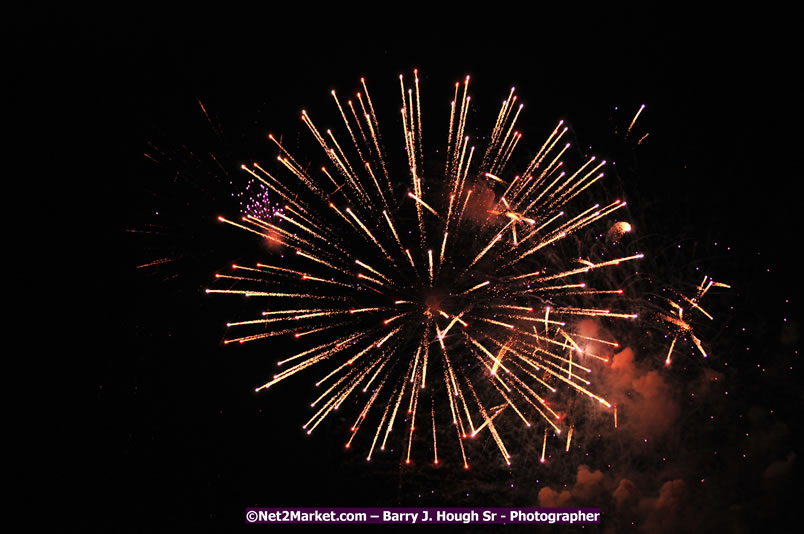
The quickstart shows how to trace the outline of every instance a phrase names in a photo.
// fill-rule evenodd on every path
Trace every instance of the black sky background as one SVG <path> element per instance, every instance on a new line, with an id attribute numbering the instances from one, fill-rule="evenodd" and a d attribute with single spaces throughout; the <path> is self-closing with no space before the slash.
<path id="1" fill-rule="evenodd" d="M 40 181 L 58 215 L 47 224 L 55 242 L 50 253 L 66 262 L 71 281 L 64 295 L 71 334 L 58 345 L 78 352 L 77 360 L 40 356 L 73 385 L 48 410 L 63 441 L 51 472 L 69 501 L 77 480 L 85 490 L 68 526 L 86 531 L 233 530 L 240 527 L 245 506 L 478 506 L 537 505 L 539 487 L 574 483 L 577 460 L 543 476 L 531 457 L 512 470 L 486 466 L 468 475 L 446 466 L 407 474 L 395 456 L 370 465 L 341 448 L 348 422 L 334 419 L 309 438 L 300 431 L 313 393 L 308 380 L 300 379 L 283 391 L 255 396 L 253 388 L 274 369 L 266 347 L 223 347 L 224 323 L 240 313 L 237 303 L 203 296 L 215 272 L 232 262 L 260 259 L 254 242 L 215 223 L 215 216 L 237 210 L 230 196 L 239 164 L 275 156 L 264 134 L 306 135 L 297 116 L 303 107 L 333 122 L 329 89 L 350 94 L 365 75 L 382 123 L 397 107 L 399 74 L 421 69 L 425 136 L 438 137 L 454 82 L 470 73 L 477 116 L 473 124 L 481 134 L 512 84 L 526 104 L 521 127 L 531 144 L 540 141 L 559 117 L 568 120 L 579 143 L 618 163 L 612 178 L 628 200 L 635 223 L 649 236 L 653 264 L 670 283 L 697 283 L 705 272 L 735 287 L 712 301 L 720 325 L 709 329 L 714 368 L 723 373 L 729 400 L 719 390 L 705 398 L 722 423 L 710 430 L 690 431 L 702 413 L 686 404 L 672 469 L 645 465 L 643 455 L 609 478 L 640 470 L 666 477 L 643 491 L 654 498 L 665 479 L 683 479 L 688 490 L 676 510 L 706 531 L 748 532 L 782 523 L 795 501 L 795 476 L 789 469 L 770 483 L 762 476 L 770 464 L 800 454 L 801 386 L 796 354 L 800 321 L 800 292 L 796 289 L 798 232 L 800 87 L 793 82 L 797 55 L 784 13 L 640 14 L 624 11 L 515 12 L 493 18 L 474 12 L 455 20 L 423 17 L 410 23 L 389 17 L 284 10 L 223 16 L 198 11 L 173 18 L 139 12 L 102 20 L 77 14 L 16 22 L 12 32 L 17 114 L 37 107 L 48 119 L 19 129 L 40 150 L 58 143 L 59 176 L 40 168 Z M 653 529 L 645 511 L 609 515 L 608 529 Z M 651 133 L 641 146 L 623 138 L 623 130 L 641 103 L 648 105 L 635 130 Z M 713 463 L 707 455 L 713 447 L 734 455 L 750 449 L 751 458 Z M 150 270 L 135 267 L 171 253 L 180 260 Z M 586 464 L 605 471 L 606 452 Z M 167 228 L 161 235 L 142 234 L 152 223 Z M 479 453 L 484 465 L 499 460 L 490 450 Z M 693 486 L 699 473 L 712 486 Z M 673 381 L 686 394 L 680 370 Z M 602 494 L 592 506 L 608 507 Z M 124 519 L 112 512 L 123 505 Z"/>

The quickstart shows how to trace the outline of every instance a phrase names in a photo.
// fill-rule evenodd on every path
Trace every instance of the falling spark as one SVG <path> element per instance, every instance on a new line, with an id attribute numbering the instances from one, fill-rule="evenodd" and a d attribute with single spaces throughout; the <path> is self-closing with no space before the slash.
<path id="1" fill-rule="evenodd" d="M 626 135 L 630 132 L 641 113 L 645 108 L 645 104 L 642 104 L 632 120 L 628 127 Z"/>
<path id="2" fill-rule="evenodd" d="M 545 428 L 544 433 L 543 443 L 541 456 L 540 461 L 542 463 L 546 462 L 545 461 L 546 446 L 547 436 L 547 428 Z"/>

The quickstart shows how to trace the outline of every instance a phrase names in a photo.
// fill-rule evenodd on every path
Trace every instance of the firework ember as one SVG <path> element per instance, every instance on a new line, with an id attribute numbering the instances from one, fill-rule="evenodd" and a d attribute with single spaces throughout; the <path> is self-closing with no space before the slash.
<path id="1" fill-rule="evenodd" d="M 386 148 L 391 135 L 382 129 L 364 79 L 353 100 L 332 94 L 341 130 L 319 128 L 306 110 L 300 118 L 321 150 L 325 166 L 314 169 L 271 134 L 268 139 L 278 148 L 276 171 L 257 163 L 242 168 L 282 208 L 268 210 L 250 203 L 240 218 L 220 217 L 222 221 L 277 245 L 283 253 L 250 266 L 233 265 L 230 273 L 216 275 L 231 286 L 206 291 L 264 300 L 263 315 L 230 322 L 231 334 L 224 343 L 244 343 L 284 336 L 300 346 L 278 360 L 279 372 L 255 389 L 260 392 L 304 371 L 317 373 L 314 383 L 321 392 L 303 429 L 310 434 L 348 399 L 359 399 L 346 446 L 365 433 L 368 461 L 392 439 L 402 440 L 406 464 L 414 458 L 414 443 L 424 448 L 434 463 L 444 462 L 443 449 L 453 443 L 467 469 L 470 455 L 468 440 L 487 431 L 507 465 L 511 462 L 504 429 L 512 425 L 535 426 L 534 439 L 543 433 L 542 462 L 551 436 L 559 437 L 556 447 L 569 450 L 575 426 L 572 413 L 563 412 L 562 397 L 579 394 L 616 418 L 612 405 L 595 391 L 595 374 L 606 370 L 609 352 L 593 353 L 589 347 L 617 347 L 616 341 L 582 335 L 581 321 L 628 321 L 638 317 L 620 299 L 624 290 L 606 284 L 606 273 L 642 258 L 642 253 L 619 254 L 610 244 L 631 229 L 624 221 L 593 247 L 580 237 L 595 230 L 602 238 L 613 221 L 606 219 L 626 205 L 621 199 L 594 201 L 591 187 L 603 178 L 605 162 L 592 155 L 569 170 L 567 128 L 561 120 L 517 172 L 514 154 L 523 136 L 515 127 L 523 107 L 512 88 L 500 108 L 493 128 L 482 146 L 473 144 L 468 125 L 470 114 L 469 76 L 454 86 L 454 100 L 443 109 L 446 132 L 431 131 L 425 146 L 418 72 L 410 85 L 401 75 L 401 137 Z M 694 308 L 701 294 L 688 302 Z"/>

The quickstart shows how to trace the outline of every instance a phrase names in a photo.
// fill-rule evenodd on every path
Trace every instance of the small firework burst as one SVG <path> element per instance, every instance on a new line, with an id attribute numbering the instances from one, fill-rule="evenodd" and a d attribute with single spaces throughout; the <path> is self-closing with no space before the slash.
<path id="1" fill-rule="evenodd" d="M 245 187 L 232 194 L 239 203 L 241 214 L 248 217 L 253 217 L 262 220 L 273 220 L 276 215 L 282 212 L 281 207 L 272 203 L 271 195 L 267 186 L 257 179 L 251 178 L 246 183 Z"/>
<path id="2" fill-rule="evenodd" d="M 701 341 L 693 331 L 691 316 L 701 315 L 710 320 L 715 319 L 700 304 L 701 299 L 705 296 L 711 287 L 731 288 L 728 284 L 717 282 L 708 276 L 705 276 L 701 283 L 696 288 L 694 295 L 688 296 L 672 289 L 669 290 L 673 297 L 664 299 L 669 308 L 664 312 L 657 312 L 656 316 L 663 325 L 669 329 L 672 338 L 665 361 L 665 365 L 671 365 L 673 351 L 679 338 L 689 336 L 696 348 L 704 358 L 708 357 Z M 685 308 L 687 311 L 685 316 Z"/>

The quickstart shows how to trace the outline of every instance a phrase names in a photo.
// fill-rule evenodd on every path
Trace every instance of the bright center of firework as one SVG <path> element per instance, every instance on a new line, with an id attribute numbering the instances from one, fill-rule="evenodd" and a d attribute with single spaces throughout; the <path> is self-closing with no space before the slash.
<path id="1" fill-rule="evenodd" d="M 427 311 L 428 311 L 432 314 L 437 315 L 441 310 L 442 303 L 446 297 L 445 293 L 441 291 L 437 290 L 432 290 L 424 295 L 424 303 Z"/>

